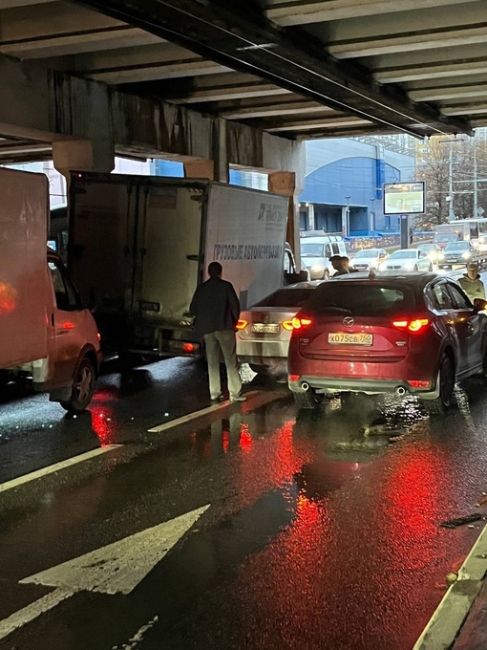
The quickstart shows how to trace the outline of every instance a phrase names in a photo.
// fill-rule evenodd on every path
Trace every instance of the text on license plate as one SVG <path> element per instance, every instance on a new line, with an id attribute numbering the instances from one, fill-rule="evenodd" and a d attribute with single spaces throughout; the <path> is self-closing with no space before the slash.
<path id="1" fill-rule="evenodd" d="M 252 326 L 252 332 L 259 334 L 274 334 L 279 333 L 279 324 L 254 323 Z"/>
<path id="2" fill-rule="evenodd" d="M 335 332 L 328 334 L 328 343 L 332 344 L 359 345 L 369 346 L 373 344 L 373 335 L 365 333 L 351 333 Z"/>

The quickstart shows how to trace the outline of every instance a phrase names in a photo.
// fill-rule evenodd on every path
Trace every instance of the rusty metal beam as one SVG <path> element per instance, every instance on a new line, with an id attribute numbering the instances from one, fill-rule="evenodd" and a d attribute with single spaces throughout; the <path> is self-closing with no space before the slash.
<path id="1" fill-rule="evenodd" d="M 298 94 L 311 98 L 338 111 L 351 113 L 365 120 L 372 120 L 384 129 L 392 130 L 397 129 L 413 135 L 471 132 L 469 123 L 462 119 L 445 117 L 437 108 L 427 105 L 421 106 L 411 101 L 401 89 L 389 87 L 381 88 L 364 69 L 346 62 L 338 62 L 324 53 L 324 48 L 308 36 L 296 32 L 286 33 L 279 29 L 247 2 L 239 0 L 231 4 L 213 0 L 203 3 L 192 0 L 70 0 L 84 5 L 179 44 L 235 70 L 251 73 Z"/>

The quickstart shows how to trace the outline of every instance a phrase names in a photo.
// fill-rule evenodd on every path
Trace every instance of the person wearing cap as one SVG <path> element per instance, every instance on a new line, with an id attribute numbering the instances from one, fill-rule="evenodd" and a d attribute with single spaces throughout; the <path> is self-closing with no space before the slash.
<path id="1" fill-rule="evenodd" d="M 479 265 L 475 262 L 470 262 L 466 264 L 467 271 L 458 281 L 465 292 L 472 302 L 478 298 L 485 300 L 485 289 L 483 281 L 481 279 L 479 272 Z"/>
<path id="2" fill-rule="evenodd" d="M 334 255 L 329 258 L 332 265 L 335 270 L 334 277 L 341 275 L 348 274 L 357 270 L 350 267 L 350 262 L 348 256 Z"/>

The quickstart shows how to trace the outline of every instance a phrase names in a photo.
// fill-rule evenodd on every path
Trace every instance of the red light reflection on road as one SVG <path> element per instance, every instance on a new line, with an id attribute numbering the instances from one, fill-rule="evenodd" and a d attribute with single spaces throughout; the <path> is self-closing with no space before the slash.
<path id="1" fill-rule="evenodd" d="M 248 453 L 252 449 L 253 441 L 252 436 L 249 429 L 249 425 L 242 422 L 240 430 L 240 437 L 239 444 L 242 451 Z"/>
<path id="2" fill-rule="evenodd" d="M 230 446 L 230 432 L 226 430 L 225 429 L 222 433 L 222 447 L 224 454 L 228 453 Z"/>
<path id="3" fill-rule="evenodd" d="M 106 409 L 99 407 L 91 407 L 92 421 L 92 428 L 100 442 L 100 446 L 103 447 L 113 443 L 113 429 L 111 419 Z"/>

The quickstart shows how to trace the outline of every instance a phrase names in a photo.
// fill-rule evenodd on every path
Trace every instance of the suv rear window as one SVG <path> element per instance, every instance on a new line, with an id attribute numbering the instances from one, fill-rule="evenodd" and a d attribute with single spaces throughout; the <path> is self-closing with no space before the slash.
<path id="1" fill-rule="evenodd" d="M 317 288 L 312 295 L 309 306 L 315 313 L 323 313 L 335 311 L 343 311 L 356 316 L 376 316 L 389 315 L 399 312 L 406 313 L 414 309 L 415 305 L 414 294 L 411 288 L 396 285 L 392 283 L 356 284 L 338 281 L 332 281 Z"/>
<path id="2" fill-rule="evenodd" d="M 254 307 L 300 307 L 308 300 L 311 294 L 316 289 L 310 288 L 304 288 L 300 289 L 282 289 L 273 293 L 254 305 Z"/>

